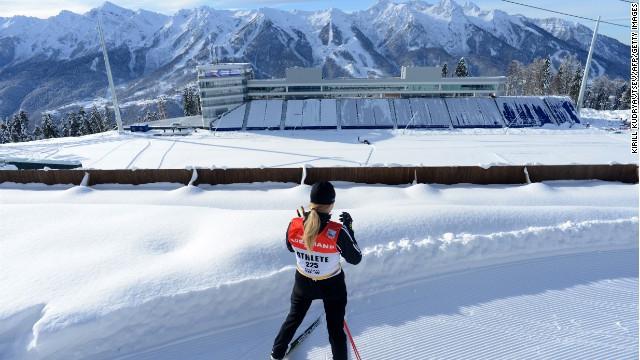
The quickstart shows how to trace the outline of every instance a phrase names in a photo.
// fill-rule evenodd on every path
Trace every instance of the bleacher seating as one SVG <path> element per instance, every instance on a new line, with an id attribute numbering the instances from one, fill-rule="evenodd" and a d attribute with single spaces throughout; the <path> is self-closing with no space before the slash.
<path id="1" fill-rule="evenodd" d="M 494 98 L 472 97 L 383 99 L 377 98 L 356 98 L 287 100 L 252 100 L 230 111 L 211 124 L 212 129 L 220 131 L 236 130 L 291 129 L 372 129 L 395 128 L 482 128 L 507 127 L 533 127 L 551 124 L 579 123 L 580 121 L 571 99 L 567 97 L 504 96 Z"/>

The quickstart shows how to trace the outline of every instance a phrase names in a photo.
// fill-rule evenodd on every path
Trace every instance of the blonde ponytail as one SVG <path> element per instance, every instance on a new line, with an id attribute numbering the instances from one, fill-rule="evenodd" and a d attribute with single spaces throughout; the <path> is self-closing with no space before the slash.
<path id="1" fill-rule="evenodd" d="M 326 205 L 311 203 L 309 204 L 310 210 L 308 215 L 304 222 L 304 228 L 303 241 L 308 252 L 313 251 L 313 247 L 315 246 L 316 238 L 320 231 L 321 221 L 319 216 L 318 211 L 325 213 L 329 213 L 332 208 L 332 204 Z"/>

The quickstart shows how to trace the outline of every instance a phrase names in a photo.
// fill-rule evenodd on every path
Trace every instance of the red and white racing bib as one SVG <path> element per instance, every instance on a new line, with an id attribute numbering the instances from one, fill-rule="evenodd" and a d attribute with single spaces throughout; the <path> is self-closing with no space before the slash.
<path id="1" fill-rule="evenodd" d="M 337 248 L 337 242 L 342 225 L 336 222 L 330 221 L 318 235 L 314 247 L 312 251 L 308 251 L 303 241 L 304 228 L 303 223 L 303 218 L 294 218 L 289 226 L 288 235 L 288 241 L 293 247 L 296 258 L 298 271 L 302 274 L 315 280 L 320 280 L 328 278 L 339 273 L 341 268 L 340 263 L 340 254 Z"/>

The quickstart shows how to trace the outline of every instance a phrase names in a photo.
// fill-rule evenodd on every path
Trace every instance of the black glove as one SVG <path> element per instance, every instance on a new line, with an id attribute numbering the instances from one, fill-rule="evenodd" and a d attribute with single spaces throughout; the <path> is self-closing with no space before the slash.
<path id="1" fill-rule="evenodd" d="M 352 218 L 350 214 L 346 212 L 342 212 L 339 217 L 339 218 L 343 225 L 347 227 L 347 229 L 352 230 L 352 222 L 353 222 Z"/>

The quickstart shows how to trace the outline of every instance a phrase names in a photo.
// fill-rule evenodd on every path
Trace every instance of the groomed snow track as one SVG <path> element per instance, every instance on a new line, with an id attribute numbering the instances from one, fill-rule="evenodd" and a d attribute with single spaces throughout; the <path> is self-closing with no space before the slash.
<path id="1" fill-rule="evenodd" d="M 571 99 L 567 97 L 542 97 L 524 96 L 522 97 L 499 97 L 495 98 L 473 97 L 384 99 L 372 98 L 311 99 L 297 100 L 252 100 L 230 111 L 211 124 L 211 128 L 220 131 L 240 130 L 297 129 L 379 129 L 402 128 L 489 128 L 512 127 L 538 127 L 550 124 L 558 125 L 579 123 L 580 121 Z"/>
<path id="2" fill-rule="evenodd" d="M 594 181 L 533 184 L 517 186 L 363 186 L 337 182 L 340 211 L 347 210 L 354 216 L 354 228 L 365 257 L 359 266 L 344 265 L 350 296 L 347 318 L 363 357 L 368 360 L 404 359 L 603 359 L 636 359 L 638 354 L 637 303 L 638 229 L 637 186 Z M 4 184 L 0 188 L 0 216 L 6 224 L 0 257 L 3 269 L 0 284 L 9 297 L 0 297 L 0 335 L 0 357 L 20 360 L 127 359 L 169 360 L 178 358 L 227 360 L 264 358 L 287 309 L 293 274 L 292 255 L 284 248 L 283 227 L 309 190 L 308 186 L 265 184 L 223 186 L 201 189 L 190 186 L 152 187 L 31 187 Z M 328 349 L 325 329 L 321 326 L 291 360 L 323 360 Z"/>

